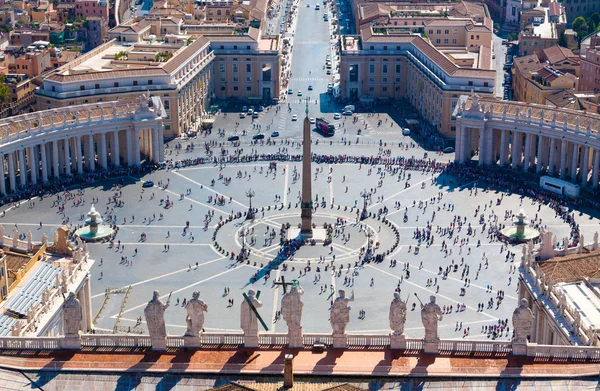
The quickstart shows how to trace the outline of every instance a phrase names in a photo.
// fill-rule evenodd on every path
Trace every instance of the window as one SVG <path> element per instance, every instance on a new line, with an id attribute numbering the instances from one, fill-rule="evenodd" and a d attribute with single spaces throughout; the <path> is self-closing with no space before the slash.
<path id="1" fill-rule="evenodd" d="M 100 87 L 100 85 L 99 84 L 95 84 L 95 89 L 99 89 Z"/>
<path id="2" fill-rule="evenodd" d="M 387 50 L 387 46 L 385 44 L 383 47 L 383 50 Z"/>
<path id="3" fill-rule="evenodd" d="M 81 91 L 84 91 L 85 90 L 85 86 L 81 85 L 80 88 Z"/>
<path id="4" fill-rule="evenodd" d="M 433 30 L 431 28 L 429 31 L 430 36 L 431 35 L 433 34 Z"/>
<path id="5" fill-rule="evenodd" d="M 375 83 L 375 78 L 373 77 L 369 77 L 369 83 Z"/>
<path id="6" fill-rule="evenodd" d="M 372 44 L 370 47 L 370 50 L 374 50 L 374 46 Z"/>
<path id="7" fill-rule="evenodd" d="M 252 71 L 252 64 L 246 64 L 246 73 L 251 73 Z"/>
<path id="8" fill-rule="evenodd" d="M 448 44 L 449 42 L 449 40 L 448 39 L 444 39 L 444 44 Z"/>
<path id="9" fill-rule="evenodd" d="M 233 48 L 235 50 L 237 50 L 238 49 L 237 45 L 234 45 Z"/>
<path id="10" fill-rule="evenodd" d="M 251 85 L 250 87 L 249 85 L 246 89 L 247 91 L 251 91 L 252 89 Z"/>
<path id="11" fill-rule="evenodd" d="M 441 30 L 436 30 L 436 32 L 438 35 L 441 34 Z"/>
<path id="12" fill-rule="evenodd" d="M 488 82 L 484 82 L 484 87 L 488 87 Z"/>
<path id="13" fill-rule="evenodd" d="M 238 73 L 239 69 L 239 68 L 238 64 L 232 64 L 232 72 L 234 73 Z"/>
<path id="14" fill-rule="evenodd" d="M 219 68 L 220 72 L 225 72 L 226 68 L 225 70 L 225 64 L 219 64 Z"/>
<path id="15" fill-rule="evenodd" d="M 440 44 L 441 43 L 441 39 L 437 38 L 439 39 L 436 39 L 436 44 Z"/>
<path id="16" fill-rule="evenodd" d="M 473 81 L 469 81 L 468 84 L 468 86 L 473 86 Z"/>
<path id="17" fill-rule="evenodd" d="M 153 80 L 149 79 L 151 80 L 148 80 L 148 85 L 153 85 Z"/>
<path id="18" fill-rule="evenodd" d="M 369 91 L 372 92 L 373 92 L 375 88 L 373 87 L 375 86 L 369 86 Z"/>
<path id="19" fill-rule="evenodd" d="M 373 64 L 369 64 L 369 72 L 370 74 L 374 74 L 375 72 L 375 65 Z"/>
<path id="20" fill-rule="evenodd" d="M 395 68 L 395 72 L 396 74 L 400 74 L 401 72 L 401 64 L 396 64 Z"/>
<path id="21" fill-rule="evenodd" d="M 474 35 L 471 35 L 471 40 L 475 39 L 474 38 Z"/>
<path id="22" fill-rule="evenodd" d="M 386 87 L 382 87 L 382 91 L 385 92 L 389 89 Z"/>
<path id="23" fill-rule="evenodd" d="M 221 83 L 225 83 L 226 81 L 227 80 L 223 77 L 221 77 L 220 80 Z"/>
<path id="24" fill-rule="evenodd" d="M 383 77 L 385 78 L 382 78 L 382 83 L 387 83 L 388 82 L 388 78 L 387 77 Z"/>
<path id="25" fill-rule="evenodd" d="M 246 78 L 246 82 L 252 82 L 252 77 L 248 76 Z"/>
<path id="26" fill-rule="evenodd" d="M 445 30 L 444 34 L 447 35 L 449 34 L 449 30 Z"/>
<path id="27" fill-rule="evenodd" d="M 238 76 L 234 76 L 233 78 L 233 82 L 239 82 L 239 77 Z"/>
<path id="28" fill-rule="evenodd" d="M 383 74 L 387 74 L 388 72 L 388 64 L 382 64 L 382 72 Z"/>
<path id="29" fill-rule="evenodd" d="M 117 88 L 119 87 L 119 83 L 118 82 L 114 82 L 114 87 Z"/>
<path id="30" fill-rule="evenodd" d="M 138 81 L 136 80 L 134 80 L 133 83 L 134 86 L 137 86 L 138 85 Z"/>
<path id="31" fill-rule="evenodd" d="M 220 49 L 223 50 L 224 50 L 224 45 L 220 45 Z"/>
<path id="32" fill-rule="evenodd" d="M 452 41 L 453 44 L 456 44 L 457 42 L 456 38 L 455 40 L 454 38 Z"/>
<path id="33" fill-rule="evenodd" d="M 400 82 L 400 78 L 398 77 L 396 77 L 395 80 L 396 83 L 399 83 Z"/>
<path id="34" fill-rule="evenodd" d="M 51 88 L 52 92 L 55 92 L 55 86 L 52 86 Z"/>
<path id="35" fill-rule="evenodd" d="M 164 106 L 165 110 L 169 110 L 170 108 L 170 101 L 168 100 L 164 100 Z"/>
<path id="36" fill-rule="evenodd" d="M 239 90 L 238 86 L 234 86 L 233 89 L 234 91 L 238 91 Z"/>

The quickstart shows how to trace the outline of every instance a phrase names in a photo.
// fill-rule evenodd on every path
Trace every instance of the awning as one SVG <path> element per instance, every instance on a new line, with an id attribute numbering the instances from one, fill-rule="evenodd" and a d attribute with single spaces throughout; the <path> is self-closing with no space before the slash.
<path id="1" fill-rule="evenodd" d="M 215 120 L 214 118 L 207 118 L 202 120 L 202 124 L 205 125 L 205 124 L 207 125 L 211 124 L 210 125 L 214 124 Z"/>
<path id="2" fill-rule="evenodd" d="M 374 98 L 372 96 L 368 95 L 365 95 L 361 97 L 360 100 L 362 103 L 372 103 L 374 102 Z"/>

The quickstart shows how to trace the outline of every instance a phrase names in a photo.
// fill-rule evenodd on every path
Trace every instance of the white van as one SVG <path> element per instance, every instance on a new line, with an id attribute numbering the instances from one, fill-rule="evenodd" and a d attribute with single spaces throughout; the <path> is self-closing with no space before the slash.
<path id="1" fill-rule="evenodd" d="M 410 129 L 406 128 L 405 127 L 402 131 L 402 135 L 407 136 L 409 136 L 411 133 Z"/>

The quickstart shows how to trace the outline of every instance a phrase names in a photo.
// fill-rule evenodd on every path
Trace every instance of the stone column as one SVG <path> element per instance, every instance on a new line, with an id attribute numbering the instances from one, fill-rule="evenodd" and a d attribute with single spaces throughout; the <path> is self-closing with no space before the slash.
<path id="1" fill-rule="evenodd" d="M 500 158 L 499 160 L 500 166 L 504 166 L 506 164 L 508 141 L 508 131 L 506 130 L 501 130 L 500 153 Z"/>
<path id="2" fill-rule="evenodd" d="M 42 182 L 47 184 L 48 180 L 48 173 L 47 162 L 46 145 L 42 143 L 40 150 L 41 158 L 41 162 L 42 170 L 41 168 L 42 176 Z"/>
<path id="3" fill-rule="evenodd" d="M 18 155 L 18 159 L 20 175 L 20 185 L 24 187 L 27 183 L 27 171 L 25 159 L 25 154 L 23 149 L 20 149 L 17 151 Z"/>
<path id="4" fill-rule="evenodd" d="M 573 152 L 570 170 L 571 177 L 571 181 L 574 182 L 576 179 L 577 171 L 579 156 L 579 144 L 574 143 L 573 146 Z"/>
<path id="5" fill-rule="evenodd" d="M 562 141 L 561 148 L 560 169 L 560 178 L 562 179 L 566 178 L 565 177 L 567 154 L 567 141 L 563 139 Z"/>
<path id="6" fill-rule="evenodd" d="M 585 146 L 582 148 L 583 152 L 583 156 L 581 170 L 580 169 L 582 179 L 581 177 L 582 186 L 587 186 L 588 175 L 589 171 L 589 162 L 590 148 L 589 146 Z"/>
<path id="7" fill-rule="evenodd" d="M 5 163 L 4 154 L 0 154 L 0 194 L 6 194 L 6 188 L 5 169 Z"/>
<path id="8" fill-rule="evenodd" d="M 111 164 L 116 167 L 120 166 L 120 160 L 119 139 L 119 131 L 117 130 L 112 133 L 111 155 Z"/>
<path id="9" fill-rule="evenodd" d="M 538 141 L 536 159 L 536 173 L 540 173 L 542 171 L 543 153 L 544 140 L 545 140 L 543 136 L 539 135 L 537 138 Z"/>
<path id="10" fill-rule="evenodd" d="M 28 157 L 27 158 L 29 167 L 31 174 L 31 183 L 33 184 L 37 184 L 37 173 L 39 166 L 37 163 L 36 152 L 36 146 L 32 146 L 27 149 L 27 153 Z"/>
<path id="11" fill-rule="evenodd" d="M 13 192 L 16 190 L 16 178 L 15 167 L 14 156 L 14 152 L 9 152 L 8 157 L 9 182 L 10 191 Z"/>
<path id="12" fill-rule="evenodd" d="M 523 171 L 526 172 L 528 171 L 530 165 L 531 149 L 531 145 L 532 135 L 530 134 L 526 134 L 525 137 L 525 152 L 523 166 Z"/>
<path id="13" fill-rule="evenodd" d="M 156 125 L 152 130 L 152 160 L 155 164 L 160 162 L 159 155 L 159 133 L 158 128 Z"/>
<path id="14" fill-rule="evenodd" d="M 87 155 L 87 159 L 88 167 L 91 172 L 95 171 L 95 159 L 96 157 L 94 145 L 94 138 L 93 134 L 91 134 L 87 137 L 88 141 L 88 144 L 86 149 Z"/>
<path id="15" fill-rule="evenodd" d="M 106 170 L 108 168 L 107 157 L 108 153 L 107 151 L 106 134 L 102 133 L 98 135 L 99 139 L 98 147 L 99 163 L 99 164 L 101 168 Z"/>
<path id="16" fill-rule="evenodd" d="M 83 306 L 83 310 L 86 314 L 86 322 L 83 323 L 86 329 L 85 332 L 89 332 L 92 328 L 92 323 L 93 317 L 92 313 L 91 298 L 92 297 L 91 292 L 90 276 L 88 272 L 88 274 L 83 288 L 84 292 L 84 298 L 86 300 L 82 302 Z"/>
<path id="17" fill-rule="evenodd" d="M 140 133 L 137 129 L 133 129 L 133 144 L 132 148 L 133 154 L 133 165 L 135 166 L 139 166 L 140 164 Z"/>
<path id="18" fill-rule="evenodd" d="M 58 144 L 58 140 L 52 142 L 52 164 L 53 168 L 52 171 L 53 175 L 56 179 L 60 177 L 59 168 L 60 166 L 59 161 Z"/>
<path id="19" fill-rule="evenodd" d="M 70 176 L 71 174 L 71 166 L 70 147 L 69 138 L 63 139 L 64 149 L 65 171 L 65 176 Z"/>
<path id="20" fill-rule="evenodd" d="M 462 154 L 462 133 L 463 135 L 462 125 L 461 125 L 457 123 L 456 132 L 456 136 L 455 159 L 455 163 L 460 163 L 461 158 Z"/>
<path id="21" fill-rule="evenodd" d="M 521 137 L 521 133 L 514 131 L 513 130 L 512 145 L 512 157 L 511 168 L 514 169 L 518 168 L 521 158 L 521 154 L 522 154 L 520 142 Z"/>
<path id="22" fill-rule="evenodd" d="M 478 165 L 480 166 L 486 164 L 487 156 L 488 151 L 487 150 L 486 146 L 487 146 L 486 138 L 490 136 L 485 132 L 484 128 L 480 128 L 479 131 L 479 158 Z"/>
<path id="23" fill-rule="evenodd" d="M 75 151 L 74 158 L 76 157 L 77 161 L 77 170 L 79 174 L 83 174 L 83 161 L 81 140 L 79 136 L 75 136 L 73 140 L 74 140 Z"/>
<path id="24" fill-rule="evenodd" d="M 599 185 L 600 173 L 600 150 L 596 149 L 594 151 L 594 156 L 592 168 L 592 188 L 596 189 Z"/>
<path id="25" fill-rule="evenodd" d="M 133 154 L 134 147 L 133 146 L 134 130 L 132 129 L 127 129 L 126 132 L 126 139 L 127 161 L 127 165 L 130 166 L 134 165 Z"/>
<path id="26" fill-rule="evenodd" d="M 164 132 L 163 125 L 161 122 L 158 126 L 158 135 L 159 155 L 159 162 L 163 162 L 165 160 L 164 157 Z"/>
<path id="27" fill-rule="evenodd" d="M 470 160 L 470 140 L 469 136 L 470 134 L 470 130 L 463 126 L 462 129 L 461 144 L 462 142 L 461 150 L 460 163 L 464 163 Z"/>
<path id="28" fill-rule="evenodd" d="M 549 162 L 548 167 L 548 174 L 550 175 L 554 175 L 555 173 L 555 155 L 556 143 L 556 139 L 552 137 L 550 140 Z"/>

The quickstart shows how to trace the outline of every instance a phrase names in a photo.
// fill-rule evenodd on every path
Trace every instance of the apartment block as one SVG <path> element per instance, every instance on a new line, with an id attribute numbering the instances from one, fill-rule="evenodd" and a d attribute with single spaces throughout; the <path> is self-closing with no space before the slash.
<path id="1" fill-rule="evenodd" d="M 596 46 L 597 47 L 590 47 L 585 54 L 580 56 L 580 78 L 578 86 L 578 91 L 587 91 L 600 92 L 600 47 Z"/>
<path id="2" fill-rule="evenodd" d="M 535 54 L 516 59 L 514 63 L 513 72 L 514 76 L 513 80 L 515 100 L 529 103 L 540 104 L 547 104 L 547 97 L 556 93 L 568 90 L 575 91 L 577 88 L 578 79 L 574 74 L 562 72 L 551 66 L 541 63 Z"/>
<path id="3" fill-rule="evenodd" d="M 358 37 L 344 36 L 340 66 L 340 92 L 343 97 L 352 100 L 357 100 L 366 95 L 379 99 L 395 99 L 406 98 L 419 110 L 420 114 L 446 136 L 455 137 L 455 128 L 452 113 L 460 95 L 468 94 L 473 91 L 483 96 L 492 96 L 494 91 L 495 70 L 490 68 L 491 50 L 484 45 L 476 51 L 470 51 L 466 48 L 437 48 L 429 41 L 416 34 L 391 28 L 364 26 Z"/>

